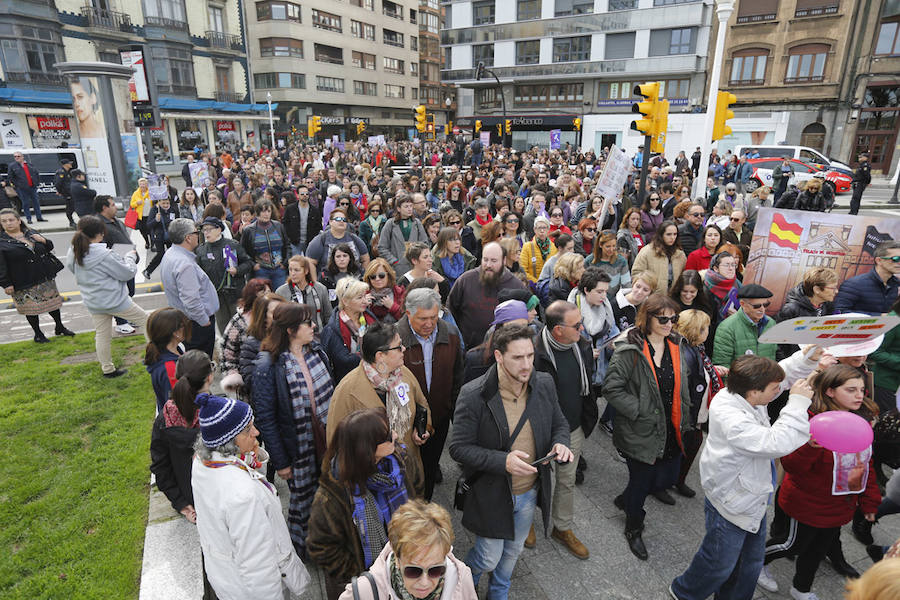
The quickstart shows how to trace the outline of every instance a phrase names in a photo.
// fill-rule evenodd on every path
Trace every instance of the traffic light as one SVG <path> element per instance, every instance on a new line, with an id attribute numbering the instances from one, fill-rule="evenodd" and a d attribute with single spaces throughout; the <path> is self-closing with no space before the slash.
<path id="1" fill-rule="evenodd" d="M 313 116 L 310 121 L 310 125 L 309 130 L 310 137 L 315 137 L 316 133 L 322 131 L 321 118 L 320 116 Z"/>
<path id="2" fill-rule="evenodd" d="M 657 108 L 654 121 L 655 134 L 651 139 L 650 151 L 656 153 L 665 153 L 665 144 L 667 132 L 667 126 L 669 107 L 669 100 L 660 100 L 657 104 Z"/>
<path id="3" fill-rule="evenodd" d="M 296 126 L 291 126 L 291 133 L 292 135 L 296 135 L 297 134 L 297 130 Z"/>
<path id="4" fill-rule="evenodd" d="M 512 130 L 511 125 L 511 120 L 506 118 L 505 123 L 505 132 L 506 134 L 510 134 Z"/>
<path id="5" fill-rule="evenodd" d="M 415 128 L 420 132 L 424 132 L 426 128 L 427 117 L 425 105 L 418 105 L 414 107 L 415 115 L 414 116 L 416 123 Z"/>
<path id="6" fill-rule="evenodd" d="M 448 123 L 444 125 L 445 129 L 445 136 L 449 136 L 453 128 L 452 121 L 448 121 Z"/>
<path id="7" fill-rule="evenodd" d="M 659 90 L 660 85 L 659 82 L 639 84 L 634 87 L 634 94 L 642 96 L 644 101 L 632 104 L 632 113 L 637 113 L 643 115 L 643 118 L 631 122 L 631 129 L 639 131 L 644 134 L 642 135 L 655 137 L 656 132 L 655 127 L 655 120 L 656 116 Z"/>
<path id="8" fill-rule="evenodd" d="M 480 120 L 476 120 L 475 123 L 475 133 L 479 133 L 481 131 L 482 127 L 482 121 Z"/>
<path id="9" fill-rule="evenodd" d="M 580 118 L 574 118 L 573 121 L 574 130 L 579 131 L 581 130 L 582 123 L 582 119 Z"/>
<path id="10" fill-rule="evenodd" d="M 503 125 L 500 123 L 499 122 L 496 126 L 498 134 L 498 136 L 502 137 L 503 133 Z"/>
<path id="11" fill-rule="evenodd" d="M 362 121 L 361 121 L 357 123 L 357 135 L 361 135 L 366 129 L 366 123 Z"/>
<path id="12" fill-rule="evenodd" d="M 485 65 L 483 61 L 480 61 L 476 67 L 475 78 L 476 81 L 480 80 L 483 76 L 484 75 Z"/>
<path id="13" fill-rule="evenodd" d="M 736 95 L 726 91 L 719 91 L 715 110 L 712 136 L 712 140 L 719 140 L 731 134 L 733 129 L 725 124 L 727 120 L 734 118 L 734 113 L 729 107 L 737 101 Z"/>

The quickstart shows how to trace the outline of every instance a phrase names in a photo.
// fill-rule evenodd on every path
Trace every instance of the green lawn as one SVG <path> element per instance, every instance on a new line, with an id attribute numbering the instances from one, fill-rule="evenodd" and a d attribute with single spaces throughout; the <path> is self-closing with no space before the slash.
<path id="1" fill-rule="evenodd" d="M 74 364 L 60 364 L 63 359 L 77 355 L 94 356 L 93 334 L 82 334 L 72 338 L 53 338 L 49 344 L 39 345 L 29 342 L 0 345 L 0 550 L 0 599 L 137 598 L 148 506 L 149 466 L 149 442 L 155 402 L 148 375 L 141 363 L 144 343 L 142 335 L 115 340 L 112 353 L 118 366 L 125 360 L 130 373 L 117 379 L 105 380 L 95 359 Z"/>

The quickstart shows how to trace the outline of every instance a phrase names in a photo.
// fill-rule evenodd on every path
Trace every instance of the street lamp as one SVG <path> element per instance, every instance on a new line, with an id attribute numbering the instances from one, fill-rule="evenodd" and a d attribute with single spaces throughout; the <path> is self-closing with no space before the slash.
<path id="1" fill-rule="evenodd" d="M 723 57 L 727 23 L 734 9 L 734 0 L 718 0 L 716 10 L 719 23 L 712 69 L 709 76 L 709 92 L 701 149 L 700 169 L 694 183 L 693 198 L 705 196 L 705 189 L 710 163 L 710 152 L 715 114 L 715 109 L 717 102 L 722 61 Z"/>
<path id="2" fill-rule="evenodd" d="M 267 98 L 270 133 L 271 151 L 275 152 L 275 140 L 273 120 L 272 105 L 272 97 L 270 92 L 267 92 L 266 96 Z"/>

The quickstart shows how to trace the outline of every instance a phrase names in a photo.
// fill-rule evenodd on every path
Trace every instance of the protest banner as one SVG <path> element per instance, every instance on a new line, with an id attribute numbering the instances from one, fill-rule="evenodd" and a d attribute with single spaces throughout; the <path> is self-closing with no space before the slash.
<path id="1" fill-rule="evenodd" d="M 600 178 L 595 187 L 594 190 L 605 198 L 617 203 L 616 199 L 621 196 L 625 182 L 631 169 L 631 164 L 625 152 L 613 144 L 610 150 Z"/>
<path id="2" fill-rule="evenodd" d="M 208 165 L 202 161 L 197 161 L 190 164 L 189 169 L 193 186 L 203 188 L 207 186 L 210 180 Z"/>
<path id="3" fill-rule="evenodd" d="M 872 316 L 857 314 L 840 314 L 820 317 L 800 317 L 783 321 L 768 329 L 759 339 L 761 343 L 802 345 L 811 344 L 822 346 L 864 342 L 883 335 L 900 323 L 900 316 Z"/>
<path id="4" fill-rule="evenodd" d="M 168 187 L 165 176 L 157 174 L 147 174 L 149 189 L 150 200 L 155 204 L 158 201 L 169 197 Z"/>

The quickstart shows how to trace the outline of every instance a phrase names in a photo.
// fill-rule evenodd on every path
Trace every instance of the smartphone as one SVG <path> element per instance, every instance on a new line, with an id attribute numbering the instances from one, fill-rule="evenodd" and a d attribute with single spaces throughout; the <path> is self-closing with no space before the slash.
<path id="1" fill-rule="evenodd" d="M 530 466 L 536 466 L 554 458 L 557 456 L 557 452 L 554 451 L 542 458 L 530 463 L 529 462 Z"/>

